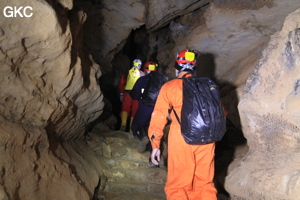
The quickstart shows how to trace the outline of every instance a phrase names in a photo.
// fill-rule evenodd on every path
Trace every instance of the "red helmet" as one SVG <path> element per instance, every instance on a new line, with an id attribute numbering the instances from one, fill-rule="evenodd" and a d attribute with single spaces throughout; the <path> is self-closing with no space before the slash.
<path id="1" fill-rule="evenodd" d="M 158 66 L 159 65 L 154 62 L 149 61 L 151 62 L 146 62 L 143 69 L 145 70 L 143 71 L 156 71 L 156 69 Z"/>
<path id="2" fill-rule="evenodd" d="M 194 68 L 196 65 L 196 61 L 197 53 L 195 51 L 191 50 L 183 50 L 179 52 L 178 51 L 175 62 L 175 68 L 180 71 L 182 71 L 186 69 L 190 70 L 194 70 Z"/>

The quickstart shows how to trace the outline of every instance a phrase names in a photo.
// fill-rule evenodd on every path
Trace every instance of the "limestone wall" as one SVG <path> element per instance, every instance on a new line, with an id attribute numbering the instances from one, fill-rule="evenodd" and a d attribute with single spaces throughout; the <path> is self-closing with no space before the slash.
<path id="1" fill-rule="evenodd" d="M 240 113 L 243 131 L 247 139 L 250 150 L 247 155 L 241 158 L 237 158 L 230 166 L 229 175 L 226 179 L 226 187 L 228 191 L 234 199 L 266 199 L 271 200 L 288 199 L 295 200 L 299 198 L 300 194 L 300 182 L 299 163 L 300 159 L 299 148 L 300 131 L 299 114 L 300 99 L 299 95 L 300 55 L 300 9 L 288 15 L 283 25 L 282 30 L 272 36 L 267 48 L 263 51 L 263 56 L 256 68 L 254 73 L 250 76 L 245 87 L 245 91 L 242 96 L 238 106 Z"/>
<path id="2" fill-rule="evenodd" d="M 82 44 L 82 26 L 86 19 L 86 15 L 81 10 L 74 10 L 68 13 L 73 7 L 72 1 L 60 1 L 6 0 L 0 2 L 1 17 L 0 24 L 0 60 L 1 64 L 0 73 L 0 167 L 1 171 L 0 182 L 0 199 L 90 199 L 93 195 L 93 189 L 99 181 L 100 169 L 87 160 L 80 159 L 90 150 L 80 147 L 85 144 L 79 141 L 74 144 L 73 139 L 83 139 L 87 125 L 101 114 L 103 106 L 100 88 L 97 81 L 101 74 L 99 67 L 88 54 L 83 51 Z M 33 9 L 26 10 L 28 16 L 32 13 L 31 18 L 18 15 L 14 17 L 5 17 L 3 11 L 6 6 L 17 8 L 29 6 Z M 74 150 L 79 149 L 84 149 L 79 153 Z M 86 170 L 81 171 L 84 166 Z"/>

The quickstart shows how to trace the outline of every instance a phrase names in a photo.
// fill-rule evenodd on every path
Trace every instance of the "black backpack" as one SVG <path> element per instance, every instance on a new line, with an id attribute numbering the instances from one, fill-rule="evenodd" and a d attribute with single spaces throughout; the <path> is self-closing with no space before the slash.
<path id="1" fill-rule="evenodd" d="M 224 135 L 226 130 L 226 118 L 222 104 L 221 104 L 219 88 L 212 80 L 208 78 L 192 76 L 191 77 L 187 77 L 183 76 L 183 102 L 181 114 L 181 123 L 175 110 L 173 109 L 176 117 L 178 121 L 181 126 L 181 131 L 184 138 L 187 144 L 197 145 L 220 141 Z"/>
<path id="2" fill-rule="evenodd" d="M 142 101 L 144 105 L 154 107 L 158 95 L 161 87 L 162 87 L 162 85 L 168 81 L 168 78 L 165 76 L 156 71 L 152 71 L 151 73 L 146 76 L 149 76 L 149 79 L 142 95 Z"/>

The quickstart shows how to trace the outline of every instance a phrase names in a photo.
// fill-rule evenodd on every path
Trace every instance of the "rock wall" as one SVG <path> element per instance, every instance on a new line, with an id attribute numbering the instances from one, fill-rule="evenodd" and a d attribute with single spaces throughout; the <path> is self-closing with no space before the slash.
<path id="1" fill-rule="evenodd" d="M 103 106 L 101 92 L 97 81 L 101 74 L 98 66 L 89 55 L 84 52 L 82 46 L 82 26 L 86 19 L 86 15 L 83 11 L 74 9 L 68 13 L 73 7 L 72 1 L 54 1 L 11 0 L 0 2 L 1 17 L 0 26 L 0 58 L 1 62 L 0 85 L 0 143 L 0 166 L 1 171 L 0 182 L 0 199 L 90 199 L 93 195 L 93 189 L 98 183 L 101 172 L 98 165 L 94 165 L 93 154 L 86 146 L 83 141 L 87 125 L 101 114 Z M 5 17 L 2 11 L 8 6 L 19 8 L 27 6 L 32 7 L 25 14 L 33 13 L 31 17 Z M 78 139 L 75 143 L 74 139 Z"/>
<path id="2" fill-rule="evenodd" d="M 226 180 L 226 188 L 233 198 L 231 199 L 268 199 L 272 200 L 287 199 L 295 200 L 299 198 L 300 194 L 300 185 L 299 162 L 300 158 L 299 149 L 300 130 L 299 115 L 300 97 L 299 99 L 300 51 L 300 10 L 298 9 L 287 17 L 283 25 L 282 30 L 272 36 L 267 48 L 264 50 L 262 58 L 256 67 L 254 72 L 249 78 L 245 87 L 245 91 L 241 98 L 238 106 L 240 113 L 243 130 L 250 149 L 246 156 L 238 158 L 232 163 L 230 173 Z"/>
<path id="3" fill-rule="evenodd" d="M 147 1 L 147 6 L 148 10 L 146 20 L 146 26 L 150 31 L 154 31 L 169 24 L 174 18 L 190 13 L 207 4 L 211 1 L 207 0 L 188 0 L 184 1 L 176 0 L 166 0 L 164 1 L 154 0 L 152 1 Z"/>
<path id="4" fill-rule="evenodd" d="M 144 24 L 145 16 L 146 13 L 144 0 L 128 0 L 124 1 L 112 0 L 95 0 L 91 1 L 75 0 L 74 4 L 85 11 L 88 16 L 87 20 L 84 26 L 84 32 L 85 44 L 87 48 L 92 54 L 96 62 L 101 63 L 102 71 L 107 71 L 111 66 L 111 62 L 116 54 L 123 48 L 126 41 L 132 30 L 138 28 Z"/>

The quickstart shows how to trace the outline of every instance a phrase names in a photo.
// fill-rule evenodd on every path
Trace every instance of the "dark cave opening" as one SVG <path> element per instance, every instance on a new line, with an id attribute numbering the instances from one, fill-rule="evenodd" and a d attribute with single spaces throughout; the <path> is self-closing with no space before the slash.
<path id="1" fill-rule="evenodd" d="M 149 35 L 145 26 L 145 24 L 137 29 L 131 31 L 130 35 L 128 36 L 127 41 L 122 50 L 123 53 L 129 57 L 130 61 L 132 61 L 137 58 L 141 59 L 143 63 L 147 61 L 147 55 L 149 48 L 149 44 L 148 46 L 149 40 Z"/>
<path id="2" fill-rule="evenodd" d="M 144 64 L 147 60 L 147 55 L 149 47 L 148 45 L 149 39 L 149 35 L 147 32 L 145 25 L 132 31 L 128 37 L 126 42 L 124 46 L 120 52 L 116 55 L 112 61 L 112 69 L 105 72 L 99 79 L 99 84 L 104 97 L 105 106 L 102 114 L 96 121 L 91 124 L 91 128 L 97 123 L 107 118 L 112 113 L 117 120 L 116 126 L 110 127 L 114 130 L 119 130 L 121 121 L 120 118 L 120 113 L 122 106 L 122 102 L 120 101 L 119 90 L 119 83 L 122 73 L 126 75 L 128 71 L 132 66 L 132 61 L 137 58 L 142 60 Z"/>

